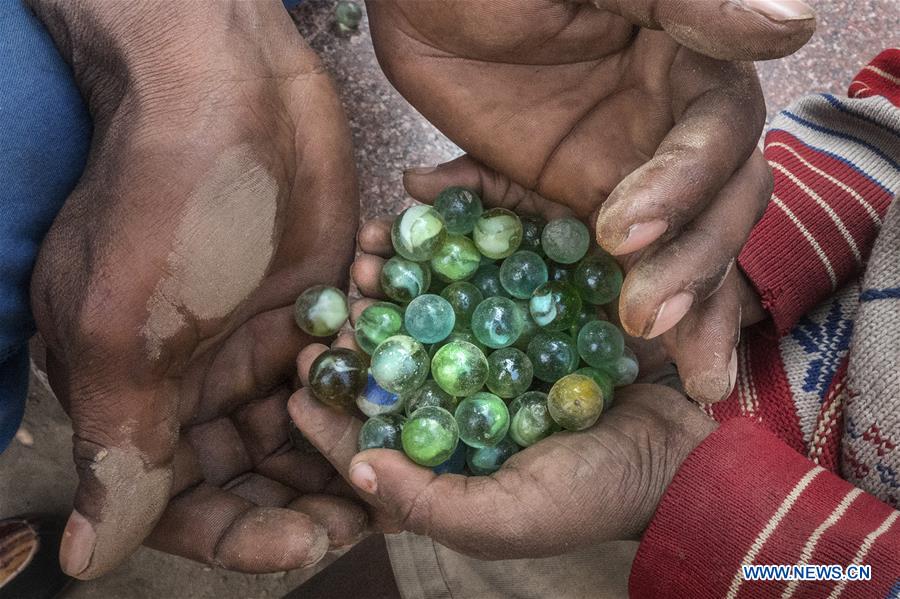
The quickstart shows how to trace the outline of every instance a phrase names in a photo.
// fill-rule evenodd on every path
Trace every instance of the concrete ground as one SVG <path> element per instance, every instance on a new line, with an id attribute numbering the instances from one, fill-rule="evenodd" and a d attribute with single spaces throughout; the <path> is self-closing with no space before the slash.
<path id="1" fill-rule="evenodd" d="M 358 35 L 346 37 L 336 35 L 332 23 L 333 0 L 309 0 L 295 12 L 299 30 L 322 57 L 338 83 L 351 122 L 360 174 L 364 219 L 396 212 L 405 200 L 399 176 L 404 167 L 438 163 L 454 156 L 458 150 L 415 112 L 391 87 L 377 68 L 365 20 Z M 900 45 L 900 21 L 895 0 L 813 1 L 820 14 L 818 34 L 806 48 L 786 60 L 758 65 L 771 113 L 797 96 L 810 91 L 843 92 L 857 69 L 883 48 Z M 71 464 L 71 429 L 67 418 L 49 391 L 43 373 L 34 368 L 24 428 L 33 441 L 27 445 L 16 441 L 0 458 L 0 517 L 35 511 L 68 514 L 75 479 Z M 207 598 L 211 599 L 280 597 L 310 575 L 306 572 L 251 576 L 224 572 L 142 548 L 115 572 L 100 580 L 76 585 L 68 596 L 78 599 Z"/>

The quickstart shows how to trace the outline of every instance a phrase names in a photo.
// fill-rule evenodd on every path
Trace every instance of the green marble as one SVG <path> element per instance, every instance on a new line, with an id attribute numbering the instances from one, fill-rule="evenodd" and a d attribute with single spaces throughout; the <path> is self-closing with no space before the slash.
<path id="1" fill-rule="evenodd" d="M 548 394 L 547 404 L 550 415 L 557 424 L 566 430 L 575 431 L 587 429 L 595 423 L 603 410 L 604 402 L 603 394 L 600 388 L 592 378 L 578 374 L 571 374 L 562 378 L 555 383 Z"/>
<path id="2" fill-rule="evenodd" d="M 335 18 L 340 31 L 346 33 L 356 31 L 362 18 L 362 10 L 359 5 L 352 1 L 348 0 L 339 0 L 335 8 Z"/>
<path id="3" fill-rule="evenodd" d="M 431 282 L 431 272 L 427 265 L 408 260 L 399 256 L 394 256 L 383 265 L 380 280 L 383 292 L 391 299 L 402 304 L 408 303 L 414 298 L 427 292 Z"/>
<path id="4" fill-rule="evenodd" d="M 484 296 L 480 290 L 474 285 L 468 282 L 457 282 L 449 285 L 442 291 L 440 295 L 449 302 L 456 316 L 456 330 L 463 329 L 470 327 L 471 316 L 478 304 L 484 300 Z"/>
<path id="5" fill-rule="evenodd" d="M 355 336 L 357 343 L 362 350 L 370 355 L 374 352 L 375 348 L 387 338 L 401 333 L 403 328 L 403 308 L 389 302 L 376 302 L 363 310 L 355 323 Z"/>
<path id="6" fill-rule="evenodd" d="M 442 280 L 435 276 L 432 276 L 430 284 L 426 293 L 430 293 L 440 295 L 444 289 L 448 286 L 447 282 Z"/>
<path id="7" fill-rule="evenodd" d="M 473 233 L 473 238 L 476 246 L 483 255 L 496 260 L 507 257 L 517 250 L 521 242 L 522 236 L 522 225 L 520 219 L 515 213 L 503 208 L 494 208 L 483 213 L 476 222 Z"/>
<path id="8" fill-rule="evenodd" d="M 580 356 L 589 366 L 599 367 L 615 361 L 623 355 L 624 349 L 624 336 L 618 327 L 608 321 L 596 320 L 588 323 L 580 330 L 577 339 L 577 348 Z"/>
<path id="9" fill-rule="evenodd" d="M 436 474 L 466 474 L 466 454 L 467 446 L 463 443 L 458 443 L 457 447 L 448 459 L 431 469 Z"/>
<path id="10" fill-rule="evenodd" d="M 486 346 L 495 349 L 510 346 L 518 339 L 524 327 L 524 317 L 518 306 L 511 299 L 499 297 L 490 297 L 478 304 L 471 318 L 471 329 L 478 340 Z"/>
<path id="11" fill-rule="evenodd" d="M 600 320 L 600 316 L 598 314 L 598 307 L 595 305 L 583 303 L 581 310 L 579 312 L 577 317 L 568 332 L 577 340 L 578 334 L 583 327 L 590 322 Z"/>
<path id="12" fill-rule="evenodd" d="M 548 269 L 548 280 L 553 281 L 569 283 L 572 281 L 573 269 L 571 266 L 565 266 L 551 261 L 547 263 Z"/>
<path id="13" fill-rule="evenodd" d="M 472 232 L 476 222 L 483 212 L 482 200 L 476 192 L 462 187 L 448 187 L 441 192 L 434 201 L 434 207 L 441 215 L 449 233 L 466 235 Z"/>
<path id="14" fill-rule="evenodd" d="M 525 352 L 528 345 L 535 335 L 542 330 L 534 321 L 530 313 L 529 302 L 525 300 L 514 300 L 520 311 L 523 316 L 524 325 L 522 331 L 513 346 Z"/>
<path id="15" fill-rule="evenodd" d="M 493 351 L 487 358 L 489 369 L 486 385 L 491 392 L 504 399 L 511 399 L 520 395 L 529 389 L 533 379 L 533 368 L 530 360 L 525 353 L 518 349 L 509 347 Z"/>
<path id="16" fill-rule="evenodd" d="M 607 373 L 616 387 L 626 386 L 632 384 L 636 380 L 639 373 L 639 363 L 636 355 L 627 345 L 624 349 L 623 355 L 613 362 L 601 365 L 599 369 Z"/>
<path id="17" fill-rule="evenodd" d="M 381 448 L 399 450 L 403 449 L 401 438 L 403 426 L 406 420 L 405 416 L 397 414 L 385 414 L 371 417 L 363 423 L 358 436 L 358 450 L 363 451 L 370 449 Z"/>
<path id="18" fill-rule="evenodd" d="M 430 260 L 446 238 L 446 228 L 439 213 L 432 207 L 424 205 L 416 205 L 405 210 L 394 221 L 391 232 L 391 236 L 394 249 L 401 257 L 417 262 Z"/>
<path id="19" fill-rule="evenodd" d="M 550 281 L 538 287 L 534 292 L 529 302 L 530 313 L 535 322 L 546 330 L 557 331 L 563 331 L 571 328 L 579 316 L 582 306 L 580 297 L 571 285 L 554 281 Z"/>
<path id="20" fill-rule="evenodd" d="M 465 280 L 473 276 L 480 266 L 481 255 L 472 240 L 462 235 L 454 234 L 448 235 L 432 257 L 430 263 L 431 268 L 437 278 L 449 282 Z"/>
<path id="21" fill-rule="evenodd" d="M 522 239 L 519 250 L 529 250 L 541 256 L 545 255 L 541 245 L 541 235 L 546 222 L 544 219 L 534 216 L 520 216 L 520 220 L 523 228 L 522 235 Z"/>
<path id="22" fill-rule="evenodd" d="M 423 344 L 436 343 L 445 339 L 454 329 L 456 317 L 453 309 L 449 302 L 441 296 L 430 294 L 424 294 L 413 299 L 406 308 L 404 318 L 404 326 L 408 334 Z"/>
<path id="23" fill-rule="evenodd" d="M 533 365 L 534 375 L 537 379 L 549 383 L 554 383 L 562 377 L 575 371 L 580 363 L 575 342 L 569 335 L 559 332 L 542 331 L 537 334 L 529 344 L 526 352 Z"/>
<path id="24" fill-rule="evenodd" d="M 573 264 L 584 257 L 590 245 L 591 236 L 585 224 L 571 216 L 552 220 L 542 230 L 541 241 L 543 250 L 550 259 L 561 264 Z"/>
<path id="25" fill-rule="evenodd" d="M 456 449 L 459 439 L 459 433 L 457 424 L 453 415 L 445 409 L 435 406 L 427 406 L 419 409 L 411 414 L 402 429 L 401 439 L 403 451 L 411 460 L 420 465 L 428 467 L 438 466 L 450 458 Z"/>
<path id="26" fill-rule="evenodd" d="M 494 446 L 480 448 L 468 447 L 466 459 L 470 472 L 476 476 L 486 476 L 495 472 L 500 469 L 502 465 L 520 449 L 518 445 L 508 436 L 507 436 Z"/>
<path id="27" fill-rule="evenodd" d="M 435 354 L 431 363 L 432 376 L 442 390 L 456 397 L 466 396 L 476 392 L 483 387 L 487 378 L 489 369 L 487 360 L 483 352 L 473 344 L 462 341 L 453 341 L 440 348 Z"/>
<path id="28" fill-rule="evenodd" d="M 608 372 L 602 369 L 590 367 L 584 367 L 575 371 L 575 374 L 579 374 L 593 379 L 600 389 L 603 397 L 603 409 L 606 410 L 611 406 L 614 396 L 614 386 L 612 378 Z"/>
<path id="29" fill-rule="evenodd" d="M 433 380 L 428 380 L 422 386 L 405 397 L 404 401 L 406 414 L 410 415 L 418 409 L 427 406 L 436 406 L 447 410 L 452 413 L 455 410 L 459 400 L 445 391 Z"/>
<path id="30" fill-rule="evenodd" d="M 511 420 L 509 432 L 510 437 L 520 446 L 527 447 L 547 437 L 557 430 L 557 426 L 555 422 L 550 416 L 547 404 L 547 394 L 539 391 L 529 391 L 514 399 L 509 406 Z"/>
<path id="31" fill-rule="evenodd" d="M 439 349 L 453 341 L 462 341 L 470 343 L 474 345 L 480 350 L 485 353 L 487 352 L 487 348 L 475 337 L 471 330 L 461 329 L 456 329 L 450 333 L 450 334 L 445 340 L 431 345 L 429 349 L 429 354 L 432 359 Z"/>
<path id="32" fill-rule="evenodd" d="M 300 294 L 294 303 L 294 315 L 296 323 L 303 331 L 312 336 L 325 337 L 333 335 L 339 331 L 348 318 L 348 309 L 346 295 L 337 288 L 323 285 L 319 285 L 307 289 Z"/>
<path id="33" fill-rule="evenodd" d="M 503 287 L 500 280 L 499 274 L 500 268 L 496 264 L 490 263 L 482 264 L 469 281 L 479 289 L 485 299 L 492 297 L 509 297 L 509 295 Z"/>
<path id="34" fill-rule="evenodd" d="M 413 391 L 422 385 L 427 378 L 429 371 L 429 363 L 428 354 L 423 345 L 411 337 L 403 335 L 397 335 L 387 339 L 375 349 L 372 355 L 370 368 L 370 372 L 381 387 L 390 392 L 401 395 Z"/>
<path id="35" fill-rule="evenodd" d="M 462 400 L 458 406 L 454 414 L 458 427 L 460 439 L 470 447 L 479 448 L 492 446 L 498 444 L 507 434 L 510 420 L 508 408 L 502 399 L 493 394 L 485 392 L 479 392 Z"/>
<path id="36" fill-rule="evenodd" d="M 309 375 L 309 386 L 314 396 L 321 402 L 331 406 L 345 409 L 353 406 L 358 396 L 366 386 L 367 378 L 365 361 L 359 353 L 345 348 L 328 349 L 318 356 L 311 365 Z"/>
<path id="37" fill-rule="evenodd" d="M 623 273 L 618 264 L 612 256 L 598 251 L 583 258 L 575 269 L 572 276 L 572 283 L 584 302 L 597 305 L 610 303 L 619 296 L 623 282 Z"/>
<path id="38" fill-rule="evenodd" d="M 370 417 L 378 415 L 396 413 L 402 412 L 404 408 L 404 402 L 403 398 L 382 388 L 377 382 L 371 374 L 368 374 L 366 384 L 362 392 L 360 392 L 356 399 L 356 405 L 363 414 Z"/>
<path id="39" fill-rule="evenodd" d="M 506 291 L 514 298 L 521 299 L 529 299 L 537 288 L 548 281 L 548 270 L 545 262 L 538 254 L 527 250 L 519 250 L 504 260 L 500 267 L 499 275 L 501 284 Z"/>

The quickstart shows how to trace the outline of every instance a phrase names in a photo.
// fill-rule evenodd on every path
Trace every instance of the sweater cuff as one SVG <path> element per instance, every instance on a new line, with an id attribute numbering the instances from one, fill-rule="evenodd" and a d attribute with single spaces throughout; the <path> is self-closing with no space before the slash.
<path id="1" fill-rule="evenodd" d="M 824 597 L 836 590 L 841 597 L 886 597 L 900 579 L 900 513 L 800 456 L 768 431 L 740 417 L 723 424 L 689 455 L 667 490 L 643 538 L 631 572 L 630 595 L 634 597 L 665 597 L 698 599 L 728 597 Z M 871 581 L 830 581 L 802 582 L 744 580 L 741 568 L 743 564 L 791 565 L 796 564 L 871 564 Z"/>

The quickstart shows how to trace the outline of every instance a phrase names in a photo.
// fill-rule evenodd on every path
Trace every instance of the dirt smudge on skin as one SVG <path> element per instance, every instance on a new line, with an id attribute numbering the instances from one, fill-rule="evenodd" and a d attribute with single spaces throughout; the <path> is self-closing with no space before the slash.
<path id="1" fill-rule="evenodd" d="M 166 273 L 147 302 L 148 318 L 141 330 L 149 357 L 158 360 L 164 343 L 182 330 L 191 319 L 209 320 L 223 318 L 233 311 L 262 281 L 274 252 L 278 187 L 273 175 L 255 159 L 247 146 L 241 146 L 224 153 L 190 196 L 175 232 L 175 240 L 165 268 Z"/>

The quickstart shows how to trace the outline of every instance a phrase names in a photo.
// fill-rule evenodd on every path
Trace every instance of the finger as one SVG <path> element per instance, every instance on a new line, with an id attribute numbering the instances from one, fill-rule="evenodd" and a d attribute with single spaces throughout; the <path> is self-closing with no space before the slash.
<path id="1" fill-rule="evenodd" d="M 377 256 L 366 254 L 360 254 L 351 266 L 351 277 L 362 295 L 369 298 L 382 299 L 387 299 L 382 290 L 380 282 L 381 271 L 384 264 L 385 260 Z"/>
<path id="2" fill-rule="evenodd" d="M 307 389 L 301 389 L 291 396 L 288 403 L 288 410 L 293 421 L 303 434 L 321 453 L 343 477 L 347 478 L 351 460 L 358 450 L 358 437 L 362 422 L 347 412 L 332 409 L 314 399 Z"/>
<path id="3" fill-rule="evenodd" d="M 345 498 L 328 495 L 305 495 L 296 499 L 289 504 L 289 508 L 303 513 L 326 529 L 332 549 L 344 547 L 355 544 L 365 535 L 367 529 L 368 521 L 366 510 L 358 503 Z"/>
<path id="4" fill-rule="evenodd" d="M 277 572 L 309 566 L 318 562 L 328 550 L 329 542 L 326 529 L 307 515 L 286 508 L 259 507 L 244 498 L 207 484 L 203 484 L 172 500 L 147 542 L 149 546 L 163 551 L 219 567 L 251 573 Z"/>
<path id="5" fill-rule="evenodd" d="M 394 217 L 380 217 L 367 222 L 361 227 L 357 237 L 359 249 L 363 252 L 387 258 L 391 257 L 394 253 L 391 237 L 391 229 Z"/>
<path id="6" fill-rule="evenodd" d="M 679 57 L 672 70 L 682 75 L 676 88 L 683 97 L 675 99 L 676 123 L 659 145 L 653 157 L 621 181 L 601 206 L 596 231 L 599 244 L 614 255 L 628 254 L 646 247 L 659 238 L 670 239 L 706 208 L 738 170 L 744 166 L 754 151 L 765 120 L 765 108 L 759 83 L 750 65 L 733 63 L 717 63 L 709 59 Z"/>
<path id="7" fill-rule="evenodd" d="M 350 317 L 351 323 L 355 325 L 357 320 L 364 310 L 376 302 L 376 300 L 369 298 L 363 298 L 356 301 L 350 306 Z"/>
<path id="8" fill-rule="evenodd" d="M 633 336 L 654 338 L 674 327 L 693 306 L 703 301 L 722 284 L 751 230 L 763 212 L 771 191 L 771 174 L 763 158 L 757 152 L 727 184 L 708 208 L 678 236 L 664 244 L 657 244 L 656 251 L 647 252 L 627 274 L 619 300 L 619 316 L 626 331 Z"/>
<path id="9" fill-rule="evenodd" d="M 270 479 L 277 481 L 294 489 L 300 493 L 320 493 L 326 490 L 336 475 L 334 470 L 324 457 L 316 453 L 306 453 L 290 449 L 267 458 L 255 468 L 256 472 Z"/>
<path id="10" fill-rule="evenodd" d="M 343 333 L 332 344 L 331 348 L 345 348 L 360 353 L 361 355 L 365 355 L 357 343 L 355 337 L 352 333 Z"/>
<path id="11" fill-rule="evenodd" d="M 800 0 L 737 0 L 726 2 L 719 0 L 637 0 L 626 2 L 615 0 L 589 0 L 593 5 L 615 13 L 642 27 L 664 30 L 678 42 L 698 52 L 717 59 L 750 61 L 778 58 L 793 53 L 807 42 L 815 30 L 815 11 Z"/>
<path id="12" fill-rule="evenodd" d="M 261 507 L 284 507 L 297 498 L 297 491 L 281 483 L 256 473 L 248 472 L 223 485 L 222 489 Z"/>
<path id="13" fill-rule="evenodd" d="M 737 356 L 736 349 L 739 341 L 741 322 L 741 308 L 735 279 L 737 274 L 732 272 L 722 287 L 707 300 L 691 311 L 672 333 L 675 339 L 673 353 L 686 393 L 696 401 L 707 403 L 721 401 L 730 395 L 736 382 Z"/>
<path id="14" fill-rule="evenodd" d="M 540 216 L 547 220 L 572 215 L 571 210 L 559 204 L 547 200 L 535 192 L 527 189 L 513 182 L 508 178 L 483 165 L 466 154 L 454 160 L 434 167 L 422 169 L 410 169 L 404 172 L 403 179 L 405 188 L 411 196 L 422 202 L 430 204 L 444 188 L 451 186 L 464 186 L 480 194 L 486 206 L 506 208 L 520 213 Z"/>
<path id="15" fill-rule="evenodd" d="M 309 384 L 309 371 L 312 364 L 316 358 L 329 348 L 323 344 L 315 343 L 303 348 L 297 356 L 297 373 L 303 386 L 308 388 Z"/>

